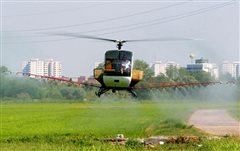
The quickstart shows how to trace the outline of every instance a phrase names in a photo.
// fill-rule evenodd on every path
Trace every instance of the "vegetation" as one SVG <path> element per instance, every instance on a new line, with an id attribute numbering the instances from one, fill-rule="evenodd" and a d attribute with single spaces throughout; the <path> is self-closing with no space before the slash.
<path id="1" fill-rule="evenodd" d="M 12 74 L 6 67 L 2 66 L 0 69 L 0 78 L 1 76 L 0 85 L 0 97 L 5 100 L 9 99 L 32 100 L 37 100 L 41 99 L 54 100 L 58 99 L 59 100 L 99 100 L 94 94 L 95 89 L 94 88 L 74 86 L 74 85 L 63 83 L 56 81 L 40 79 L 35 79 L 27 77 L 18 77 Z M 201 82 L 211 81 L 214 80 L 208 73 L 204 72 L 200 72 L 190 73 L 184 68 L 177 69 L 176 67 L 170 66 L 167 70 L 166 75 L 162 74 L 157 76 L 158 77 L 153 77 L 153 72 L 150 68 L 148 64 L 142 60 L 136 60 L 134 64 L 134 69 L 144 70 L 144 79 L 136 86 L 151 86 L 158 85 L 165 82 L 176 83 Z M 173 88 L 155 89 L 149 90 L 151 89 L 138 90 L 139 100 L 150 99 L 189 99 L 205 99 L 202 94 L 202 91 L 206 92 L 206 88 L 202 88 L 198 86 L 193 87 L 185 87 Z M 226 87 L 214 87 L 215 92 L 225 91 L 224 88 Z M 124 98 L 131 98 L 125 93 L 121 93 Z M 217 96 L 220 98 L 224 98 L 226 97 L 221 97 Z M 212 95 L 211 93 L 206 96 Z"/>
<path id="2" fill-rule="evenodd" d="M 154 73 L 150 68 L 150 67 L 145 61 L 141 60 L 135 60 L 134 65 L 134 67 L 133 68 L 137 70 L 141 70 L 144 71 L 144 79 L 148 80 L 149 79 L 152 77 L 153 77 Z"/>
<path id="3" fill-rule="evenodd" d="M 94 94 L 94 89 L 86 87 L 80 87 L 51 80 L 35 79 L 27 77 L 19 77 L 14 75 L 5 67 L 1 67 L 0 70 L 1 124 L 1 131 L 0 142 L 1 150 L 88 150 L 159 150 L 240 150 L 240 142 L 239 138 L 226 138 L 219 140 L 210 140 L 204 139 L 199 143 L 171 144 L 160 145 L 155 148 L 146 147 L 137 140 L 139 138 L 146 138 L 153 135 L 196 136 L 204 138 L 210 136 L 186 124 L 187 120 L 192 112 L 200 108 L 225 108 L 237 118 L 240 119 L 239 108 L 240 107 L 239 98 L 240 91 L 239 86 L 225 85 L 221 87 L 217 86 L 210 88 L 200 87 L 170 88 L 155 90 L 138 90 L 139 98 L 138 100 L 133 99 L 125 94 L 110 95 L 97 98 Z M 152 72 L 147 64 L 143 61 L 139 61 L 135 63 L 135 68 L 143 70 L 146 74 L 140 85 L 156 85 L 162 82 L 195 82 L 199 81 L 212 80 L 208 74 L 204 73 L 189 73 L 183 68 L 177 69 L 173 67 L 168 69 L 167 74 L 154 77 Z M 106 138 L 111 138 L 116 136 L 116 134 L 124 134 L 129 140 L 125 146 L 108 143 L 103 141 Z"/>
<path id="4" fill-rule="evenodd" d="M 4 150 L 225 150 L 234 149 L 238 150 L 240 141 L 238 138 L 227 138 L 219 140 L 210 140 L 204 139 L 199 143 L 173 144 L 164 144 L 152 149 L 145 146 L 137 141 L 138 138 L 146 138 L 153 135 L 170 136 L 191 136 L 208 137 L 208 135 L 199 131 L 191 126 L 187 125 L 187 119 L 194 110 L 201 108 L 214 108 L 225 107 L 233 111 L 236 106 L 235 102 L 221 102 L 216 103 L 204 101 L 163 101 L 158 102 L 146 101 L 142 102 L 128 101 L 122 101 L 118 102 L 101 100 L 101 102 L 69 103 L 50 103 L 36 102 L 29 103 L 3 102 L 1 105 L 2 113 L 1 111 L 2 123 L 0 141 L 1 149 Z M 122 134 L 131 140 L 125 146 L 108 143 L 103 141 L 106 138 L 113 138 L 118 134 Z"/>
<path id="5" fill-rule="evenodd" d="M 26 77 L 19 77 L 12 74 L 8 74 L 11 72 L 3 72 L 1 73 L 0 90 L 0 97 L 5 100 L 11 99 L 15 99 L 24 101 L 28 100 L 49 99 L 62 99 L 74 100 L 79 99 L 83 100 L 85 96 L 85 89 L 78 86 L 70 85 L 65 83 L 61 83 L 57 81 L 46 80 L 42 79 L 37 79 Z"/>

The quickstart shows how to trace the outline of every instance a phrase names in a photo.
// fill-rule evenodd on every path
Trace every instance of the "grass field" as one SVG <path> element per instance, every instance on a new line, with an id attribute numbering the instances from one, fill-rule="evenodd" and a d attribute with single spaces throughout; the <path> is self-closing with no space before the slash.
<path id="1" fill-rule="evenodd" d="M 4 150 L 150 150 L 149 148 L 145 147 L 141 144 L 136 143 L 136 138 L 146 138 L 153 135 L 193 136 L 199 136 L 203 137 L 209 135 L 195 129 L 191 126 L 187 125 L 187 120 L 193 111 L 200 108 L 225 108 L 231 112 L 236 118 L 240 118 L 239 107 L 239 103 L 233 102 L 219 102 L 193 101 L 172 101 L 150 102 L 125 101 L 117 102 L 98 101 L 96 102 L 70 103 L 25 102 L 27 103 L 5 102 L 1 102 L 1 149 Z M 165 150 L 169 149 L 174 150 L 225 150 L 230 148 L 233 150 L 240 150 L 240 138 L 225 138 L 220 140 L 202 140 L 200 147 L 196 144 L 169 144 L 161 145 L 151 150 Z M 100 140 L 107 138 L 111 138 L 116 136 L 116 134 L 123 134 L 132 141 L 125 146 L 106 143 Z"/>

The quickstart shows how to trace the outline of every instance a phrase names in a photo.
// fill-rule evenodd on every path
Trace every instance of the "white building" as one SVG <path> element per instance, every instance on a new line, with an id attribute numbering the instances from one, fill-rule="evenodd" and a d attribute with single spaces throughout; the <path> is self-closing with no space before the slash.
<path id="1" fill-rule="evenodd" d="M 234 78 L 236 79 L 236 78 L 240 77 L 240 62 L 228 62 L 226 61 L 222 63 L 221 66 L 221 74 L 223 74 L 223 75 L 228 73 L 229 74 Z"/>
<path id="2" fill-rule="evenodd" d="M 168 68 L 172 66 L 173 67 L 180 68 L 180 65 L 176 63 L 173 61 L 169 61 L 165 63 L 163 63 L 160 61 L 156 61 L 151 67 L 154 72 L 154 76 L 158 76 L 158 75 L 162 74 L 166 75 L 166 72 Z"/>
<path id="3" fill-rule="evenodd" d="M 202 59 L 199 59 L 195 60 L 195 64 L 187 64 L 187 69 L 189 72 L 193 72 L 204 71 L 210 73 L 210 75 L 216 79 L 220 78 L 219 77 L 219 69 L 217 65 L 218 64 L 212 63 L 208 63 L 208 60 L 206 59 L 200 58 Z"/>
<path id="4" fill-rule="evenodd" d="M 62 67 L 61 62 L 57 61 L 52 60 L 54 59 L 44 60 L 40 60 L 37 58 L 35 59 L 30 59 L 30 61 L 24 61 L 22 65 L 22 72 L 27 74 L 27 73 L 39 75 L 44 76 L 48 76 L 61 77 Z"/>
<path id="5" fill-rule="evenodd" d="M 225 63 L 224 61 L 221 65 L 221 74 L 225 75 L 223 74 L 230 74 L 233 78 L 234 74 L 234 68 L 233 63 L 225 61 Z"/>
<path id="6" fill-rule="evenodd" d="M 240 78 L 240 62 L 233 62 L 234 70 L 233 74 L 235 75 L 233 76 L 236 80 L 239 76 Z"/>

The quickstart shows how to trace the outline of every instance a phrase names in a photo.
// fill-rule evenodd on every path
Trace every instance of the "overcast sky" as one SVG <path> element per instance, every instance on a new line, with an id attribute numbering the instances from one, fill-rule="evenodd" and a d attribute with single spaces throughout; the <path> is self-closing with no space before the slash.
<path id="1" fill-rule="evenodd" d="M 123 50 L 131 50 L 134 54 L 134 58 L 144 60 L 150 64 L 157 60 L 163 62 L 170 61 L 174 61 L 184 66 L 188 63 L 190 63 L 189 54 L 194 53 L 197 58 L 207 58 L 211 62 L 220 63 L 224 61 L 235 61 L 239 60 L 239 1 L 196 1 L 192 0 L 180 1 L 103 1 L 96 1 L 92 2 L 88 1 L 39 1 L 35 0 L 25 1 L 12 1 L 8 0 L 1 3 L 1 18 L 2 22 L 1 30 L 2 50 L 1 63 L 14 72 L 21 71 L 21 62 L 32 58 L 47 59 L 51 58 L 62 62 L 63 70 L 63 75 L 67 76 L 92 75 L 94 63 L 103 61 L 105 50 L 117 49 L 114 43 L 85 39 L 81 39 L 51 35 L 51 33 L 79 33 L 85 35 L 96 36 L 114 39 L 137 39 L 160 38 L 195 38 L 204 40 L 192 41 L 149 42 L 127 43 L 123 46 Z"/>

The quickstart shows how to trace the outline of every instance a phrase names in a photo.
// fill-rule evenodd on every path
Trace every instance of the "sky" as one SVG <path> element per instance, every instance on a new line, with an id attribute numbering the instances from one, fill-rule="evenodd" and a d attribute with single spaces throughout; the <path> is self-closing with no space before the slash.
<path id="1" fill-rule="evenodd" d="M 103 62 L 104 54 L 107 50 L 117 49 L 114 43 L 88 39 L 76 38 L 60 36 L 55 34 L 62 33 L 72 33 L 114 39 L 134 40 L 141 39 L 166 38 L 190 38 L 199 40 L 177 41 L 134 42 L 124 44 L 122 49 L 132 51 L 135 59 L 145 60 L 149 65 L 156 61 L 174 61 L 183 66 L 191 62 L 189 54 L 194 53 L 197 58 L 207 58 L 209 62 L 221 64 L 224 61 L 239 61 L 239 1 L 211 1 L 207 0 L 203 1 L 192 0 L 176 1 L 171 0 L 165 1 L 145 1 L 141 0 L 135 1 L 118 0 L 92 1 L 66 1 L 60 0 L 50 1 L 44 0 L 40 1 L 36 0 L 3 1 L 1 3 L 1 65 L 7 66 L 11 71 L 16 72 L 21 71 L 21 65 L 23 61 L 27 61 L 32 58 L 47 59 L 53 59 L 61 61 L 63 68 L 62 72 L 64 76 L 76 77 L 82 75 L 92 76 L 93 69 L 96 62 Z"/>

